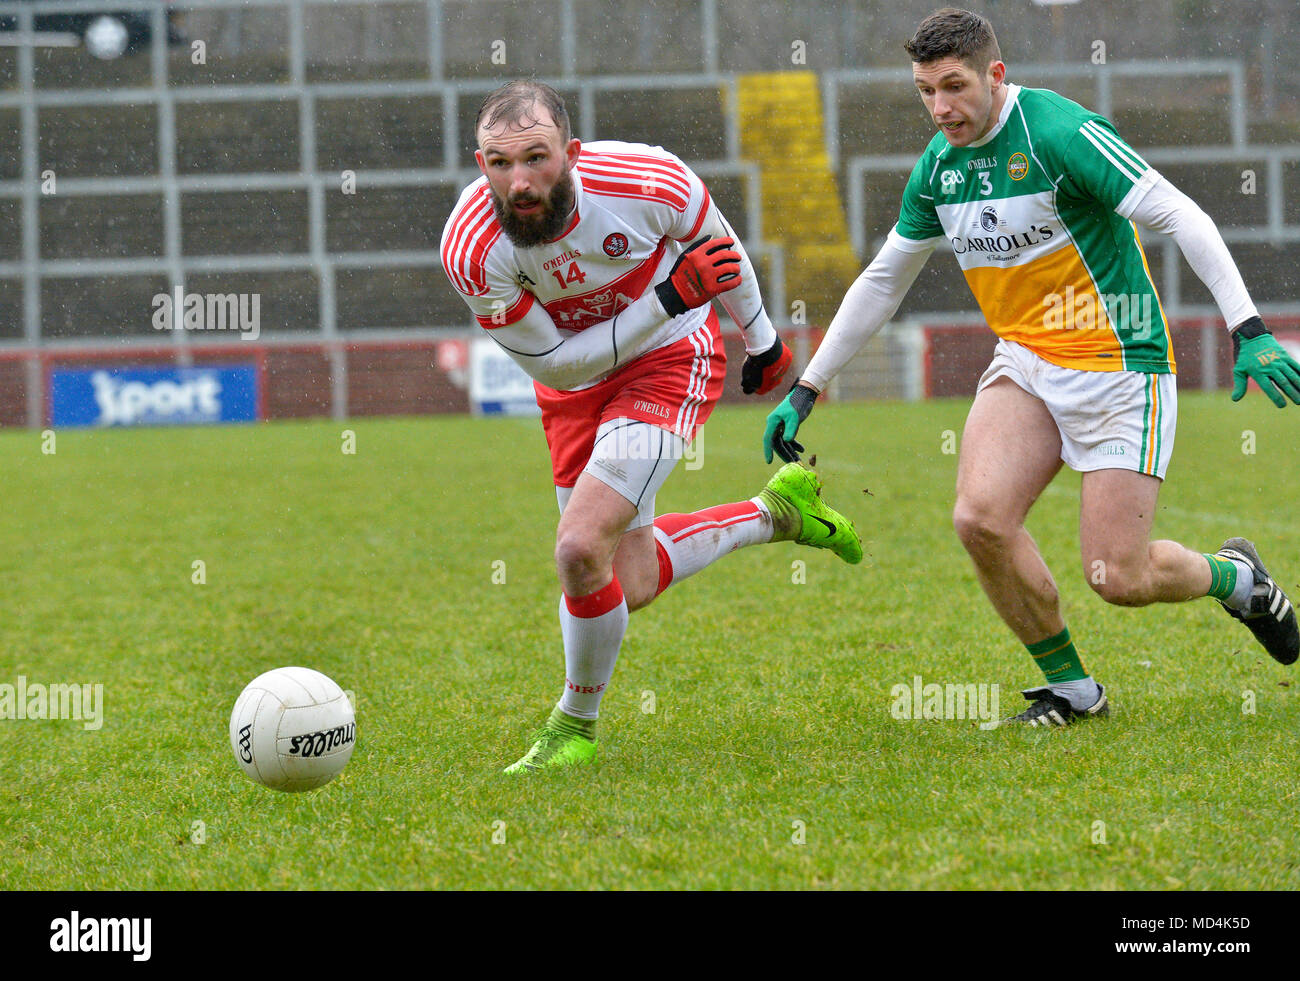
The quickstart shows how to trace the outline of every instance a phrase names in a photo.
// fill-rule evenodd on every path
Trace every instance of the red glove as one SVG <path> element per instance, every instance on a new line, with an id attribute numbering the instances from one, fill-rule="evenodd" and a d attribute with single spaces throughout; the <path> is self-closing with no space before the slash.
<path id="1" fill-rule="evenodd" d="M 755 355 L 747 355 L 742 368 L 742 393 L 747 394 L 766 394 L 778 385 L 792 362 L 792 353 L 779 337 L 766 352 Z"/>
<path id="2" fill-rule="evenodd" d="M 655 290 L 666 312 L 671 316 L 679 316 L 688 310 L 706 305 L 714 297 L 740 285 L 740 254 L 734 250 L 734 240 L 727 238 L 710 239 L 700 238 L 683 251 L 670 271 L 668 278 L 656 285 Z"/>

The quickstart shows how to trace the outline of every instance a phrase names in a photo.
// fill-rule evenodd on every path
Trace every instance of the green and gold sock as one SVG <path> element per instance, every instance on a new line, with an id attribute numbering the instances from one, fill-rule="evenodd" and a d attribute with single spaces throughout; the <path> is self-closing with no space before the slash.
<path id="1" fill-rule="evenodd" d="M 1081 680 L 1089 676 L 1083 665 L 1071 637 L 1067 626 L 1057 635 L 1025 646 L 1037 665 L 1043 672 L 1049 684 Z"/>
<path id="2" fill-rule="evenodd" d="M 1207 595 L 1221 601 L 1229 601 L 1236 587 L 1238 576 L 1237 564 L 1231 560 L 1222 558 L 1214 554 L 1202 553 L 1209 563 L 1212 580 Z"/>

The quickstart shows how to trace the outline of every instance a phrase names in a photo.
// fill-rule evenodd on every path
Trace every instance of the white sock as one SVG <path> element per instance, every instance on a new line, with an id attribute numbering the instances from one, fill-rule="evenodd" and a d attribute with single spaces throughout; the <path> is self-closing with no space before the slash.
<path id="1" fill-rule="evenodd" d="M 764 505 L 757 498 L 747 501 L 721 505 L 688 514 L 665 514 L 655 518 L 654 531 L 660 568 L 658 592 L 700 571 L 719 559 L 742 547 L 771 541 L 773 533 L 772 519 Z"/>
<path id="2" fill-rule="evenodd" d="M 622 640 L 628 624 L 629 612 L 619 580 L 615 577 L 608 586 L 587 596 L 579 597 L 562 596 L 559 607 L 559 615 L 565 654 L 566 682 L 559 706 L 565 714 L 584 719 L 596 719 L 601 698 L 612 676 Z"/>
<path id="3" fill-rule="evenodd" d="M 1227 601 L 1227 605 L 1239 611 L 1247 610 L 1253 592 L 1254 584 L 1254 572 L 1246 563 L 1235 559 L 1231 561 L 1237 569 L 1237 576 L 1236 585 L 1231 596 Z"/>
<path id="4" fill-rule="evenodd" d="M 1096 704 L 1100 693 L 1098 684 L 1093 677 L 1089 676 L 1082 679 L 1066 682 L 1050 684 L 1049 688 L 1055 694 L 1066 699 L 1076 711 L 1084 711 Z"/>

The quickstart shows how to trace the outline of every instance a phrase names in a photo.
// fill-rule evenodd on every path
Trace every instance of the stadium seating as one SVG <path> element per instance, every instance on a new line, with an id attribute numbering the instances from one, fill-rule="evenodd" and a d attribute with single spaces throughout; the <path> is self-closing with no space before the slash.
<path id="1" fill-rule="evenodd" d="M 393 330 L 428 339 L 432 330 L 468 327 L 466 310 L 439 270 L 436 253 L 442 227 L 460 189 L 475 173 L 470 132 L 482 93 L 503 75 L 556 70 L 557 64 L 514 50 L 507 68 L 483 63 L 484 25 L 458 19 L 468 5 L 447 0 L 440 66 L 452 83 L 428 82 L 423 20 L 412 21 L 414 5 L 378 5 L 373 12 L 312 7 L 299 91 L 284 21 L 231 18 L 206 33 L 229 48 L 210 66 L 195 66 L 184 51 L 169 53 L 166 68 L 173 106 L 180 255 L 167 256 L 166 181 L 159 176 L 163 136 L 149 53 L 100 63 L 74 50 L 37 51 L 33 79 L 39 96 L 38 172 L 53 172 L 60 189 L 37 200 L 42 338 L 96 344 L 124 337 L 157 341 L 144 298 L 170 289 L 174 262 L 192 263 L 185 279 L 189 290 L 260 293 L 264 336 L 321 335 L 327 295 L 334 336 L 355 340 Z M 567 98 L 578 136 L 661 143 L 704 171 L 714 197 L 754 250 L 776 319 L 790 318 L 793 308 L 777 299 L 805 300 L 809 326 L 826 325 L 853 274 L 892 224 L 908 164 L 855 167 L 862 155 L 911 159 L 933 133 L 915 99 L 888 71 L 787 71 L 774 77 L 805 88 L 834 77 L 825 121 L 806 109 L 815 98 L 808 92 L 783 103 L 778 87 L 744 102 L 739 74 L 724 67 L 740 55 L 721 43 L 712 73 L 687 54 L 652 75 L 635 52 L 624 65 L 604 65 L 599 48 L 580 44 L 575 72 L 554 81 Z M 1300 199 L 1273 200 L 1267 173 L 1255 195 L 1241 192 L 1244 146 L 1243 159 L 1158 163 L 1221 223 L 1257 299 L 1288 303 Z M 0 179 L 0 343 L 24 338 L 22 112 L 12 93 L 22 84 L 14 48 L 0 49 Z M 1231 70 L 1197 97 L 1170 98 L 1157 109 L 1132 99 L 1114 105 L 1116 125 L 1144 152 L 1209 144 L 1231 149 L 1241 133 L 1224 114 Z M 841 383 L 841 394 L 914 395 L 916 344 L 882 336 Z M 932 262 L 900 310 L 900 318 L 971 312 L 970 293 L 944 262 Z M 1165 303 L 1201 310 L 1209 299 L 1185 266 Z M 1087 102 L 1101 98 L 1097 79 L 1070 76 L 1059 90 Z M 1300 129 L 1246 122 L 1250 139 L 1296 140 Z M 634 38 L 649 35 L 639 15 L 620 10 L 607 25 Z M 700 6 L 682 2 L 670 16 L 697 30 Z M 323 190 L 321 237 L 313 240 L 313 181 Z M 1294 186 L 1299 157 L 1280 159 L 1282 186 Z M 224 87 L 215 102 L 203 98 L 205 85 L 250 86 L 244 94 Z M 355 194 L 342 192 L 345 171 L 364 175 Z M 509 16 L 535 21 L 528 4 L 511 4 Z M 856 251 L 845 244 L 837 214 L 845 214 Z M 758 186 L 736 169 L 748 161 Z"/>

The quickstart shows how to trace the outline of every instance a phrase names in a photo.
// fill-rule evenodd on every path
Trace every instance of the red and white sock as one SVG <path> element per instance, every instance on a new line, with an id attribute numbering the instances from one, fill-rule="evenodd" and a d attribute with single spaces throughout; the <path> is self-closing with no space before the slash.
<path id="1" fill-rule="evenodd" d="M 654 529 L 660 573 L 657 594 L 672 585 L 700 571 L 731 552 L 749 545 L 769 542 L 773 536 L 773 521 L 766 508 L 758 498 L 748 501 L 726 504 L 687 514 L 666 514 L 655 518 Z"/>
<path id="2" fill-rule="evenodd" d="M 585 719 L 597 719 L 599 703 L 612 676 L 622 640 L 628 624 L 629 612 L 619 580 L 615 577 L 607 586 L 589 595 L 578 597 L 562 595 L 559 612 L 565 654 L 566 682 L 559 706 L 562 711 L 572 716 Z"/>

